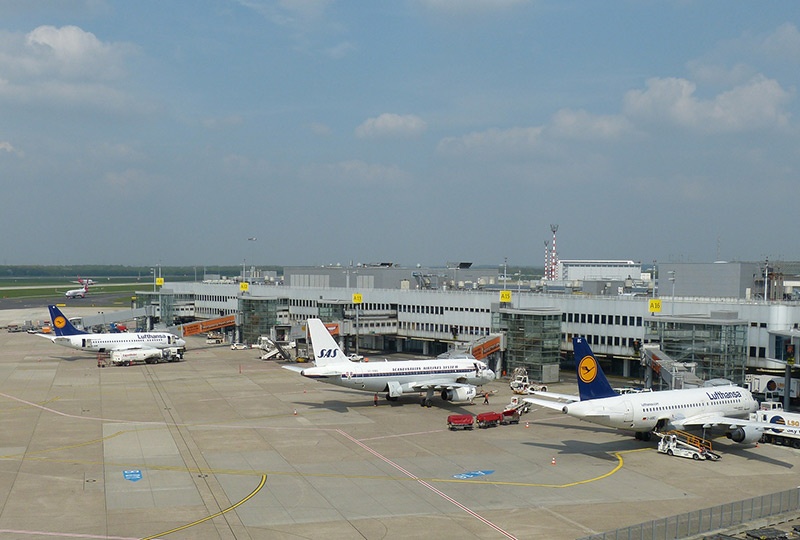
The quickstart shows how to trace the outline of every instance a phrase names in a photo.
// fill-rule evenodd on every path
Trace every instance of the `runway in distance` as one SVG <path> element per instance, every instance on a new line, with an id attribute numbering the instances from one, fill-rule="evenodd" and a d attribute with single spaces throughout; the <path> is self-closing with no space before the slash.
<path id="1" fill-rule="evenodd" d="M 48 305 L 54 334 L 36 334 L 37 336 L 46 338 L 59 345 L 79 350 L 94 352 L 106 352 L 137 349 L 144 350 L 156 350 L 168 347 L 185 347 L 185 340 L 167 332 L 152 332 L 90 333 L 76 329 L 55 305 Z"/>
<path id="2" fill-rule="evenodd" d="M 522 398 L 528 403 L 560 411 L 578 419 L 616 429 L 634 431 L 637 439 L 649 440 L 653 431 L 720 428 L 734 442 L 746 444 L 757 442 L 765 430 L 775 428 L 775 424 L 750 421 L 747 416 L 758 409 L 758 403 L 747 389 L 732 385 L 625 394 L 619 394 L 611 387 L 585 338 L 576 336 L 573 340 L 579 392 L 580 397 L 546 392 L 533 392 L 533 397 Z"/>
<path id="3" fill-rule="evenodd" d="M 394 401 L 404 394 L 415 394 L 425 392 L 420 405 L 431 407 L 433 394 L 438 392 L 443 400 L 457 402 L 471 401 L 477 394 L 477 387 L 495 379 L 494 372 L 483 362 L 468 354 L 450 358 L 425 359 L 415 360 L 354 362 L 346 356 L 320 319 L 314 318 L 307 320 L 309 336 L 311 340 L 315 359 L 315 367 L 283 366 L 308 378 L 351 389 L 373 393 L 386 392 L 387 400 Z"/>

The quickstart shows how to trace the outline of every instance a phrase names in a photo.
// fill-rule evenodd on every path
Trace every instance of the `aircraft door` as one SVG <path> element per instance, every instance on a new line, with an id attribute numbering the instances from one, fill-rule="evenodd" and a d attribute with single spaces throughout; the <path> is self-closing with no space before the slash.
<path id="1" fill-rule="evenodd" d="M 624 419 L 625 422 L 632 422 L 633 420 L 633 410 L 632 403 L 629 401 L 624 401 L 625 414 Z"/>

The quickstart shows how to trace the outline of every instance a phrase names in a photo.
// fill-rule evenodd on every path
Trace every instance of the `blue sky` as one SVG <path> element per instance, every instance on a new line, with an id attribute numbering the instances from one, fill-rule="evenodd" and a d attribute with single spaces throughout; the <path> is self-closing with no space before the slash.
<path id="1" fill-rule="evenodd" d="M 542 265 L 551 224 L 558 224 L 558 253 L 562 259 L 631 259 L 641 261 L 800 260 L 800 136 L 797 93 L 800 74 L 800 3 L 708 1 L 396 0 L 389 2 L 317 0 L 199 0 L 174 2 L 93 0 L 0 0 L 0 228 L 0 264 L 316 264 L 387 261 L 438 266 L 454 260 L 487 264 Z"/>

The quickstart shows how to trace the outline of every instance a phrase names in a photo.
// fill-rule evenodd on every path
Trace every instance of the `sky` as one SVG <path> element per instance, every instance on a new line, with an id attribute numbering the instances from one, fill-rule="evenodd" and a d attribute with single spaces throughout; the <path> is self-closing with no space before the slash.
<path id="1" fill-rule="evenodd" d="M 800 260 L 800 119 L 797 96 L 800 79 L 800 3 L 790 0 L 763 3 L 725 0 L 394 0 L 390 1 L 268 0 L 119 1 L 115 0 L 0 0 L 0 264 L 248 265 L 306 265 L 392 262 L 405 266 L 442 266 L 455 260 L 484 265 L 544 265 L 545 246 L 556 223 L 558 258 L 680 262 Z"/>

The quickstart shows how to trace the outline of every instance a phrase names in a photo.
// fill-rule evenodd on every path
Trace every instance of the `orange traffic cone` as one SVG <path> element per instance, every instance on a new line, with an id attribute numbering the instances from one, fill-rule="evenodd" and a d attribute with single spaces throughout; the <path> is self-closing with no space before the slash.
<path id="1" fill-rule="evenodd" d="M 556 465 L 556 459 L 557 458 L 553 457 L 552 456 L 551 465 Z"/>
<path id="2" fill-rule="evenodd" d="M 297 415 L 297 411 L 298 410 L 294 409 L 294 415 Z"/>
<path id="3" fill-rule="evenodd" d="M 529 423 L 527 420 L 525 426 L 527 428 L 529 428 Z"/>

